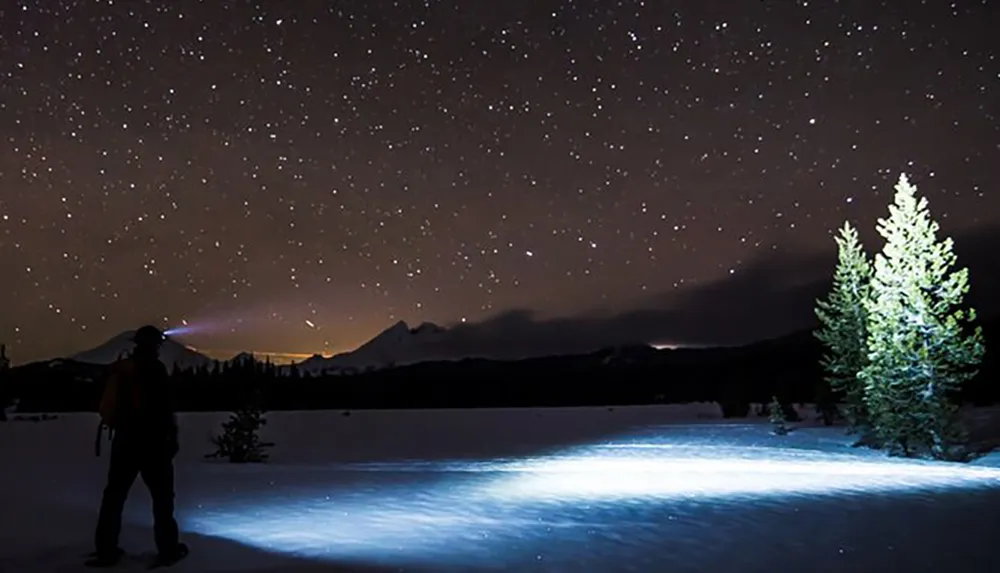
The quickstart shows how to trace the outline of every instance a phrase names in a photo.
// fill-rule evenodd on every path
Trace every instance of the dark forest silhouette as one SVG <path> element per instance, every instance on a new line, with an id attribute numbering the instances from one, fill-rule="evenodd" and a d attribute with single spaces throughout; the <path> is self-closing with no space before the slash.
<path id="1" fill-rule="evenodd" d="M 505 361 L 482 359 L 422 363 L 340 375 L 312 376 L 294 369 L 283 373 L 271 362 L 243 359 L 191 370 L 173 369 L 180 411 L 230 411 L 237 407 L 249 387 L 259 390 L 267 410 L 523 407 L 718 402 L 727 417 L 747 416 L 753 403 L 768 403 L 775 396 L 784 404 L 815 402 L 827 406 L 839 400 L 824 385 L 819 362 L 821 347 L 809 330 L 741 347 L 659 350 L 646 346 L 625 346 L 584 354 Z M 59 359 L 9 369 L 3 380 L 0 396 L 6 402 L 18 398 L 18 412 L 56 412 L 93 411 L 106 367 Z M 1000 372 L 1000 319 L 984 323 L 987 346 L 985 362 L 977 378 L 965 387 L 960 399 L 978 405 L 1000 403 L 1000 389 L 994 382 Z"/>

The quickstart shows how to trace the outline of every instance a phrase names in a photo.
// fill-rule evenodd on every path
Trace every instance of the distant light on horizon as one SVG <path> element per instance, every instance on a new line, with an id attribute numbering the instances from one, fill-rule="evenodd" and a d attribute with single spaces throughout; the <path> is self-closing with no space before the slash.
<path id="1" fill-rule="evenodd" d="M 328 358 L 333 355 L 326 353 L 314 352 L 310 353 L 271 351 L 265 351 L 249 349 L 238 350 L 234 349 L 202 348 L 189 345 L 184 345 L 188 348 L 216 360 L 229 360 L 242 353 L 250 354 L 261 360 L 267 359 L 274 364 L 283 365 L 295 363 L 299 363 L 312 357 L 318 355 Z"/>
<path id="2" fill-rule="evenodd" d="M 186 343 L 175 338 L 187 335 L 209 334 L 224 329 L 224 324 L 208 321 L 189 323 L 186 319 L 182 319 L 180 325 L 168 328 L 163 331 L 165 336 L 172 339 L 186 348 L 204 355 L 211 359 L 223 361 L 231 359 L 240 354 L 248 353 L 261 359 L 267 359 L 276 364 L 284 365 L 303 361 L 317 355 L 329 357 L 327 353 L 313 352 L 300 352 L 274 351 L 247 349 L 215 348 L 198 346 Z M 311 328 L 317 328 L 313 322 L 307 319 L 304 323 Z"/>

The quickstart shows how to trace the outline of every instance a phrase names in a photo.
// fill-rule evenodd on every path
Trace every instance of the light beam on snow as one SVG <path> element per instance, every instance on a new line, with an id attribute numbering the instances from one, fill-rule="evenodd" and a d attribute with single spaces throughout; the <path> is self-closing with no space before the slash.
<path id="1" fill-rule="evenodd" d="M 201 534 L 229 539 L 271 552 L 288 554 L 315 559 L 351 560 L 390 563 L 425 559 L 432 562 L 454 553 L 464 553 L 466 558 L 473 556 L 487 533 L 511 527 L 523 529 L 531 525 L 515 514 L 484 512 L 485 506 L 469 494 L 463 502 L 447 487 L 430 491 L 418 489 L 383 490 L 382 494 L 327 496 L 318 491 L 297 497 L 263 500 L 244 500 L 240 507 L 199 513 L 185 521 L 185 526 Z"/>
<path id="2" fill-rule="evenodd" d="M 834 453 L 784 447 L 758 447 L 688 441 L 677 443 L 616 443 L 569 449 L 551 456 L 479 461 L 410 461 L 318 466 L 290 473 L 310 486 L 280 495 L 244 498 L 224 506 L 206 504 L 188 516 L 184 526 L 204 535 L 221 537 L 267 550 L 310 558 L 402 565 L 420 563 L 468 566 L 518 547 L 523 551 L 542 551 L 552 530 L 586 543 L 595 529 L 609 524 L 579 522 L 566 516 L 597 506 L 613 513 L 618 506 L 634 521 L 637 508 L 659 516 L 680 504 L 710 507 L 753 507 L 756 500 L 801 502 L 822 497 L 856 497 L 979 488 L 1000 488 L 1000 468 L 889 459 L 857 453 Z M 280 481 L 287 467 L 255 468 Z M 656 520 L 650 527 L 672 527 Z"/>
<path id="3" fill-rule="evenodd" d="M 524 499 L 594 500 L 638 498 L 664 499 L 715 496 L 742 496 L 833 495 L 840 493 L 884 492 L 923 489 L 1000 486 L 1000 469 L 965 465 L 890 459 L 773 448 L 712 448 L 655 444 L 593 446 L 571 454 L 525 461 L 510 467 L 517 477 L 500 480 L 494 486 L 498 492 Z"/>

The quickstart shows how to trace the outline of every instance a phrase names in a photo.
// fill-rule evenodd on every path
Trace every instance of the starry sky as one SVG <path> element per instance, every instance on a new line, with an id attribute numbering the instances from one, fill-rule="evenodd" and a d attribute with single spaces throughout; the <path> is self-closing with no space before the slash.
<path id="1" fill-rule="evenodd" d="M 272 353 L 328 353 L 352 348 L 396 321 L 516 325 L 508 329 L 584 323 L 595 329 L 629 329 L 673 343 L 714 343 L 772 335 L 809 319 L 811 306 L 789 298 L 831 271 L 836 251 L 831 232 L 849 218 L 875 248 L 874 219 L 884 215 L 899 173 L 906 170 L 946 231 L 967 247 L 997 240 L 1000 149 L 1000 47 L 991 28 L 1000 4 L 992 1 L 751 1 L 469 0 L 131 1 L 9 0 L 0 10 L 0 335 L 15 363 L 73 353 L 140 324 L 191 325 L 190 343 L 222 357 L 246 349 Z"/>

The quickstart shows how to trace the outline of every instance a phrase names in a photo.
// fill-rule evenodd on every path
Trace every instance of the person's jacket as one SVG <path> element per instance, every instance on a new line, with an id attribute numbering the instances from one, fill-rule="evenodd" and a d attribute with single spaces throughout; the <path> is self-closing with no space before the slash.
<path id="1" fill-rule="evenodd" d="M 178 431 L 172 387 L 166 367 L 160 360 L 133 356 L 119 361 L 112 365 L 100 406 L 100 412 L 103 422 L 115 431 L 115 440 L 138 446 L 155 447 L 161 446 L 176 451 Z"/>

